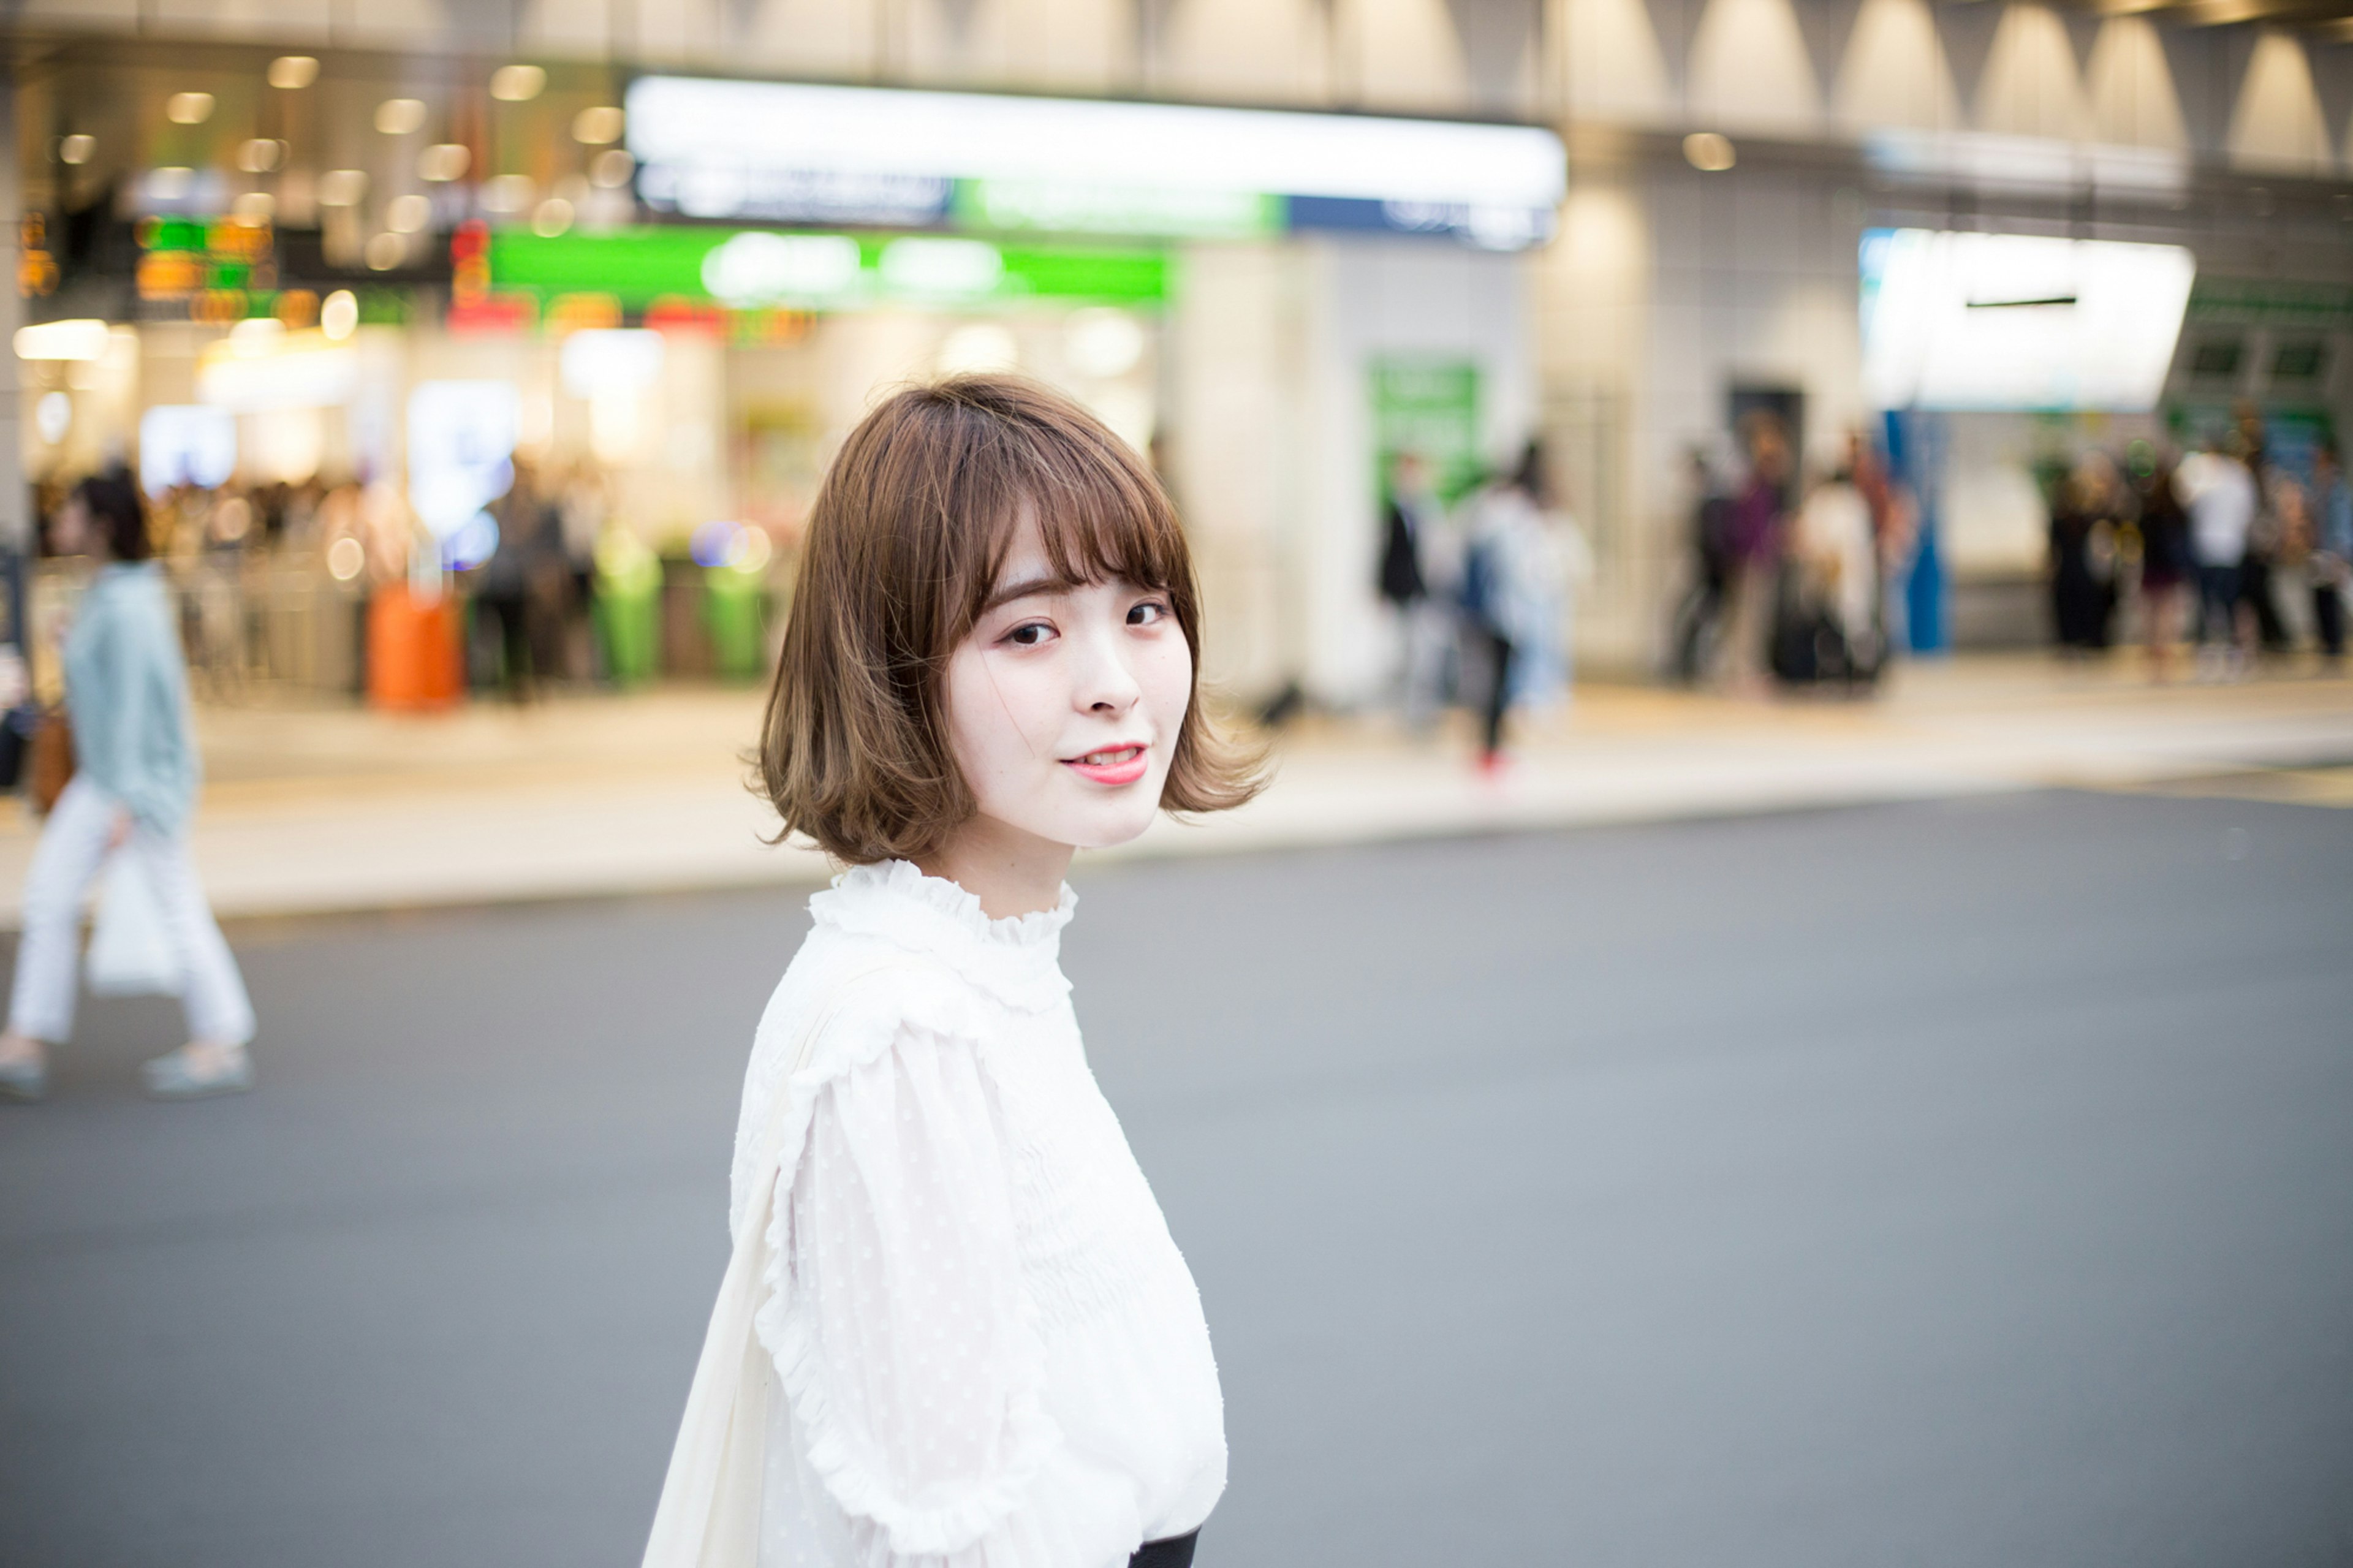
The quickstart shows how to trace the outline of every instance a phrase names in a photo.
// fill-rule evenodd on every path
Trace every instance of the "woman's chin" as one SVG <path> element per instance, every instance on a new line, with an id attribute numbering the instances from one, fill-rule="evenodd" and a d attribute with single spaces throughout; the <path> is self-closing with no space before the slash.
<path id="1" fill-rule="evenodd" d="M 1064 826 L 1072 836 L 1068 840 L 1076 850 L 1097 850 L 1119 847 L 1143 836 L 1158 814 L 1156 788 L 1147 795 L 1140 786 L 1130 786 L 1137 789 L 1134 801 L 1102 801 Z"/>

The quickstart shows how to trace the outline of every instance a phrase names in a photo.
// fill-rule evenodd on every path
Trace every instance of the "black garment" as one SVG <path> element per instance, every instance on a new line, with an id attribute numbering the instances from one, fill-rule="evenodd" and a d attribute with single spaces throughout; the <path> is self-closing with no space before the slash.
<path id="1" fill-rule="evenodd" d="M 1413 518 L 1393 499 L 1385 508 L 1385 542 L 1379 574 L 1379 591 L 1384 598 L 1401 607 L 1427 595 L 1427 584 L 1421 569 Z"/>
<path id="2" fill-rule="evenodd" d="M 1490 757 L 1500 752 L 1504 720 L 1510 698 L 1510 684 L 1514 650 L 1512 641 L 1482 622 L 1477 628 L 1489 644 L 1492 679 L 1483 717 L 1483 751 Z"/>
<path id="3" fill-rule="evenodd" d="M 1198 1530 L 1182 1536 L 1145 1543 L 1130 1559 L 1130 1568 L 1190 1568 L 1198 1534 Z"/>
<path id="4" fill-rule="evenodd" d="M 1729 497 L 1713 493 L 1702 500 L 1694 514 L 1694 542 L 1696 574 L 1694 584 L 1678 612 L 1675 637 L 1675 673 L 1684 682 L 1695 682 L 1700 677 L 1704 639 L 1720 626 L 1728 612 L 1735 565 L 1731 547 L 1732 502 Z"/>
<path id="5" fill-rule="evenodd" d="M 2251 549 L 2241 569 L 2240 583 L 2241 600 L 2250 605 L 2254 614 L 2261 648 L 2267 653 L 2285 652 L 2291 641 L 2274 593 L 2273 562 L 2270 553 Z"/>
<path id="6" fill-rule="evenodd" d="M 2173 491 L 2171 470 L 2160 468 L 2151 480 L 2140 488 L 2139 533 L 2141 540 L 2141 581 L 2144 590 L 2168 589 L 2194 576 L 2196 564 L 2190 547 L 2187 517 Z"/>
<path id="7" fill-rule="evenodd" d="M 2338 585 L 2332 582 L 2318 582 L 2311 585 L 2316 626 L 2324 656 L 2332 660 L 2342 658 L 2345 647 L 2346 615 L 2343 595 Z"/>
<path id="8" fill-rule="evenodd" d="M 476 687 L 484 688 L 496 684 L 508 696 L 521 701 L 531 696 L 534 685 L 530 608 L 525 593 L 501 591 L 479 593 L 472 603 L 477 632 Z M 497 623 L 496 641 L 487 647 L 483 646 L 490 622 Z"/>
<path id="9" fill-rule="evenodd" d="M 2050 527 L 2050 546 L 2052 561 L 2052 594 L 2057 639 L 2061 647 L 2085 649 L 2105 648 L 2109 644 L 2109 624 L 2114 600 L 2112 584 L 2100 576 L 2094 559 L 2094 538 L 2105 520 L 2097 514 L 2063 507 L 2054 511 Z"/>

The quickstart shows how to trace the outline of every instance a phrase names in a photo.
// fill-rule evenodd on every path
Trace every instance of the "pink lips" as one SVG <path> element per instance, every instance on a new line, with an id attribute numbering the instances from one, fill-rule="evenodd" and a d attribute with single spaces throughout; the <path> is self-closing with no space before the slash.
<path id="1" fill-rule="evenodd" d="M 1125 785 L 1140 780 L 1148 770 L 1149 749 L 1140 744 L 1105 748 L 1080 758 L 1066 760 L 1063 764 L 1091 781 L 1112 786 Z M 1123 760 L 1092 761 L 1088 758 L 1111 758 Z"/>

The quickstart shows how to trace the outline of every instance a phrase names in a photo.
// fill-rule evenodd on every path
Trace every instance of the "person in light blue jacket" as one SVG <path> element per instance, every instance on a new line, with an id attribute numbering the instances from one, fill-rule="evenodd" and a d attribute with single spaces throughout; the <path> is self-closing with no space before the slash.
<path id="1" fill-rule="evenodd" d="M 69 1037 L 75 1007 L 80 910 L 90 885 L 116 856 L 144 873 L 174 963 L 191 1037 L 186 1045 L 144 1065 L 147 1089 L 160 1098 L 185 1099 L 249 1089 L 254 1017 L 240 973 L 209 908 L 188 851 L 187 828 L 199 778 L 183 660 L 167 586 L 151 552 L 142 501 L 128 476 L 106 475 L 82 480 L 52 521 L 51 544 L 58 554 L 90 556 L 98 564 L 65 642 L 66 700 L 75 742 L 76 772 L 49 815 L 28 871 L 7 1026 L 0 1036 L 0 1095 L 38 1100 L 47 1089 L 47 1050 Z"/>

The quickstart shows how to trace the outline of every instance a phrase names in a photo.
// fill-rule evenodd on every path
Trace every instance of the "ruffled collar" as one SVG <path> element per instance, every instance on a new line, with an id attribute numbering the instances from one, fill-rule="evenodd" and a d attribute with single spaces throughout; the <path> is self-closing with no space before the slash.
<path id="1" fill-rule="evenodd" d="M 987 917 L 976 896 L 951 880 L 927 876 L 910 861 L 893 860 L 850 868 L 809 900 L 810 912 L 818 924 L 882 940 L 938 959 L 976 985 L 1012 1006 L 1035 1011 L 1050 1007 L 1068 994 L 1070 987 L 1059 966 L 1060 938 L 1075 908 L 1076 895 L 1066 884 L 1055 909 L 999 920 Z"/>

